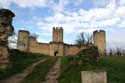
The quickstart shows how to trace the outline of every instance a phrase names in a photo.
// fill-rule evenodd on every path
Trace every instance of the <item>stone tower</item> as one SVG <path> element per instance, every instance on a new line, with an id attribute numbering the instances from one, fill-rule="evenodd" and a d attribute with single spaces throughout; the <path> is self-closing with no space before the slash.
<path id="1" fill-rule="evenodd" d="M 98 30 L 100 31 L 97 30 L 93 32 L 93 35 L 94 45 L 98 47 L 99 52 L 102 54 L 105 52 L 106 46 L 106 38 L 105 31 L 103 30 Z"/>
<path id="2" fill-rule="evenodd" d="M 63 31 L 62 27 L 55 27 L 57 28 L 53 27 L 53 34 L 52 32 L 53 36 L 53 42 L 63 42 Z"/>
<path id="3" fill-rule="evenodd" d="M 62 27 L 55 27 L 57 28 L 53 27 L 53 29 L 52 38 L 53 38 L 51 43 L 50 44 L 50 55 L 53 56 L 63 56 L 64 54 L 64 50 L 63 37 L 63 31 Z"/>
<path id="4" fill-rule="evenodd" d="M 18 33 L 18 42 L 17 46 L 18 50 L 26 52 L 28 52 L 29 42 L 29 37 L 30 33 L 29 32 L 24 30 L 20 30 Z"/>
<path id="5" fill-rule="evenodd" d="M 14 29 L 12 25 L 13 18 L 15 15 L 13 12 L 8 9 L 0 9 L 0 68 L 6 68 L 9 63 L 9 59 L 8 55 L 9 57 L 8 46 L 8 38 L 10 35 L 11 37 L 14 31 Z"/>

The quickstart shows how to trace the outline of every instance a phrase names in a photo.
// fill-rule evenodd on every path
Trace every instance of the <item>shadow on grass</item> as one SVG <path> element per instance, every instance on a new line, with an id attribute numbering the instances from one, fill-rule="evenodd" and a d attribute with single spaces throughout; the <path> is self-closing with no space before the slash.
<path id="1" fill-rule="evenodd" d="M 10 57 L 9 55 L 10 59 L 10 63 L 11 62 L 9 66 L 7 66 L 9 67 L 4 70 L 1 69 L 0 72 L 0 80 L 4 79 L 11 76 L 21 72 L 27 67 L 33 63 L 45 57 L 44 55 L 37 54 L 27 53 L 21 52 L 17 50 L 10 50 Z"/>

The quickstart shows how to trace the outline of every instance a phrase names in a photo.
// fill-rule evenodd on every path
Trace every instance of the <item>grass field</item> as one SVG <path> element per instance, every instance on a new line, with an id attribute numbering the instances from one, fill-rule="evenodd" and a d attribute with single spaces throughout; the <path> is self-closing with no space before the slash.
<path id="1" fill-rule="evenodd" d="M 107 73 L 108 83 L 125 83 L 125 57 L 122 57 L 118 56 L 120 57 L 116 56 L 112 56 L 114 57 L 108 56 L 110 57 L 104 57 L 100 58 L 100 59 L 97 65 L 93 66 L 92 65 L 84 66 L 73 66 L 69 64 L 69 62 L 68 57 L 63 57 L 62 60 L 62 64 L 61 68 L 62 66 L 61 70 L 62 69 L 60 78 L 59 79 L 59 83 L 81 83 L 81 79 L 80 75 L 81 71 L 88 70 L 103 70 L 107 71 Z"/>
<path id="2" fill-rule="evenodd" d="M 22 83 L 40 83 L 40 82 L 45 80 L 45 75 L 46 77 L 47 73 L 51 68 L 56 61 L 57 59 L 57 57 L 48 57 L 50 58 L 46 61 L 36 66 L 33 72 L 24 79 Z"/>
<path id="3" fill-rule="evenodd" d="M 18 73 L 22 72 L 26 67 L 30 65 L 34 62 L 38 61 L 46 57 L 46 56 L 38 54 L 29 54 L 25 53 L 15 50 L 11 50 L 10 53 L 11 53 L 10 57 L 11 65 L 5 70 L 0 70 L 0 80 L 3 79 L 4 79 Z"/>
<path id="4" fill-rule="evenodd" d="M 102 57 L 100 58 L 98 63 L 95 65 L 79 66 L 75 66 L 71 65 L 69 61 L 69 57 L 65 56 L 64 57 L 60 57 L 62 58 L 61 63 L 61 74 L 58 80 L 59 80 L 59 83 L 81 83 L 81 74 L 80 76 L 81 71 L 88 70 L 105 70 L 107 73 L 108 83 L 125 83 L 125 55 L 124 57 L 120 56 L 114 56 Z M 11 50 L 10 61 L 12 62 L 11 66 L 10 66 L 5 70 L 0 70 L 0 80 L 11 76 L 18 73 L 21 73 L 23 70 L 34 62 L 38 61 L 45 58 L 48 58 L 48 60 L 42 63 L 35 67 L 34 71 L 24 79 L 22 83 L 39 83 L 41 81 L 45 80 L 45 77 L 47 73 L 51 68 L 56 61 L 58 57 L 52 57 L 39 54 L 35 54 L 19 52 L 20 51 L 13 50 L 12 52 Z"/>

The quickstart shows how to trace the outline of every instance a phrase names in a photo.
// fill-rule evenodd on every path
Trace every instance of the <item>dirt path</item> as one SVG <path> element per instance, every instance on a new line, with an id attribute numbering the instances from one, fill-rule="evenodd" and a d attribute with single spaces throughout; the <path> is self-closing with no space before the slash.
<path id="1" fill-rule="evenodd" d="M 9 78 L 4 80 L 0 81 L 0 83 L 20 83 L 25 77 L 31 73 L 32 73 L 32 72 L 37 65 L 47 60 L 48 59 L 45 59 L 41 60 L 32 64 L 32 65 L 28 67 L 23 71 L 25 72 L 20 73 Z"/>
<path id="2" fill-rule="evenodd" d="M 46 77 L 46 80 L 43 82 L 39 82 L 42 83 L 58 83 L 58 81 L 57 80 L 60 74 L 60 68 L 61 62 L 61 58 L 59 58 L 52 68 L 51 68 Z"/>

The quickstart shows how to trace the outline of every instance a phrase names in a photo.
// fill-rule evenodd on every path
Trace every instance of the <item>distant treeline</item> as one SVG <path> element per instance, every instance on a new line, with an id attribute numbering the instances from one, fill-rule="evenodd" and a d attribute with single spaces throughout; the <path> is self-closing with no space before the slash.
<path id="1" fill-rule="evenodd" d="M 117 48 L 113 49 L 115 48 L 110 48 L 109 50 L 105 52 L 105 56 L 125 56 L 125 49 L 121 48 Z"/>

